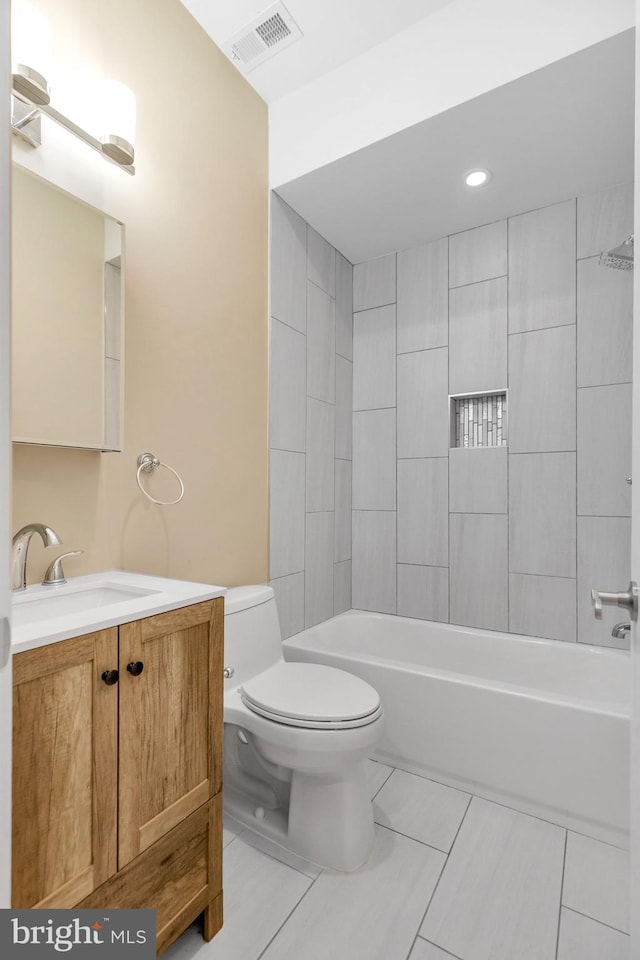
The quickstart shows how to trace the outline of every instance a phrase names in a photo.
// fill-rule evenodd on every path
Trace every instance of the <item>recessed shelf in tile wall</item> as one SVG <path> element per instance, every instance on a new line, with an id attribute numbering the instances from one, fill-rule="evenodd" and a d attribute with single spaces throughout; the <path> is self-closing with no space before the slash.
<path id="1" fill-rule="evenodd" d="M 475 394 L 465 394 L 449 397 L 450 411 L 450 447 L 455 448 L 476 448 L 499 447 L 507 445 L 507 390 L 499 390 Z"/>

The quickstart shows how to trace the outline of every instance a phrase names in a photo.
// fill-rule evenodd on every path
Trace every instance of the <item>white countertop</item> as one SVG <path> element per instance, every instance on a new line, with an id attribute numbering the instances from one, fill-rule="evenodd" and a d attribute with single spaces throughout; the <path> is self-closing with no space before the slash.
<path id="1" fill-rule="evenodd" d="M 193 604 L 224 596 L 226 588 L 219 586 L 145 575 L 118 570 L 107 571 L 70 578 L 65 585 L 54 586 L 34 585 L 12 595 L 12 621 L 17 621 L 28 612 L 25 606 L 33 603 L 28 615 L 42 602 L 43 617 L 27 623 L 12 623 L 12 653 L 17 653 Z M 85 593 L 86 609 L 70 610 L 64 608 L 73 606 L 74 600 L 82 601 Z M 92 601 L 102 595 L 106 597 L 116 597 L 115 602 Z M 126 599 L 118 599 L 120 594 L 131 593 Z"/>

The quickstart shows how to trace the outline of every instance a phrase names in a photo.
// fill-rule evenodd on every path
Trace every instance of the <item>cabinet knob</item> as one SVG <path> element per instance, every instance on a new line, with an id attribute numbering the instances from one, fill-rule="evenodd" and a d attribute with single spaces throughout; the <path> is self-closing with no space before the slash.
<path id="1" fill-rule="evenodd" d="M 126 668 L 131 675 L 136 677 L 140 675 L 144 669 L 144 665 L 142 661 L 138 661 L 134 662 L 130 662 Z"/>
<path id="2" fill-rule="evenodd" d="M 116 684 L 119 679 L 119 674 L 118 670 L 106 670 L 102 673 L 101 678 L 105 684 L 110 686 Z"/>

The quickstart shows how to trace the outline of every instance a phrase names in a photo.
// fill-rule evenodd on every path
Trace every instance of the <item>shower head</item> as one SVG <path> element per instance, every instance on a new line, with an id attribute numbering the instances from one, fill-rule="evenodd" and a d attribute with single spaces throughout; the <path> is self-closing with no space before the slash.
<path id="1" fill-rule="evenodd" d="M 599 261 L 602 265 L 615 269 L 626 270 L 632 270 L 634 263 L 634 235 L 632 235 L 620 245 L 610 251 L 601 253 Z"/>

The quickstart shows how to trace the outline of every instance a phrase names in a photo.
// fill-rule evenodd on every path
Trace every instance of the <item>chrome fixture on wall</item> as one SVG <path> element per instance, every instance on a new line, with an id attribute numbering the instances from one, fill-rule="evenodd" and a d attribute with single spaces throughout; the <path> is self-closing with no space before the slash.
<path id="1" fill-rule="evenodd" d="M 599 263 L 612 269 L 627 270 L 632 270 L 634 265 L 634 236 L 633 234 L 620 245 L 607 252 L 603 251 L 600 256 Z"/>
<path id="2" fill-rule="evenodd" d="M 44 16 L 26 0 L 20 0 L 14 4 L 12 35 L 12 131 L 35 148 L 42 144 L 41 115 L 44 114 L 102 155 L 108 161 L 113 162 L 131 175 L 135 173 L 134 162 L 135 96 L 123 83 L 103 78 L 94 81 L 88 90 L 86 77 L 69 88 L 91 108 L 87 112 L 87 125 L 93 128 L 93 133 L 51 105 L 52 92 L 48 78 L 52 60 L 51 30 Z"/>

